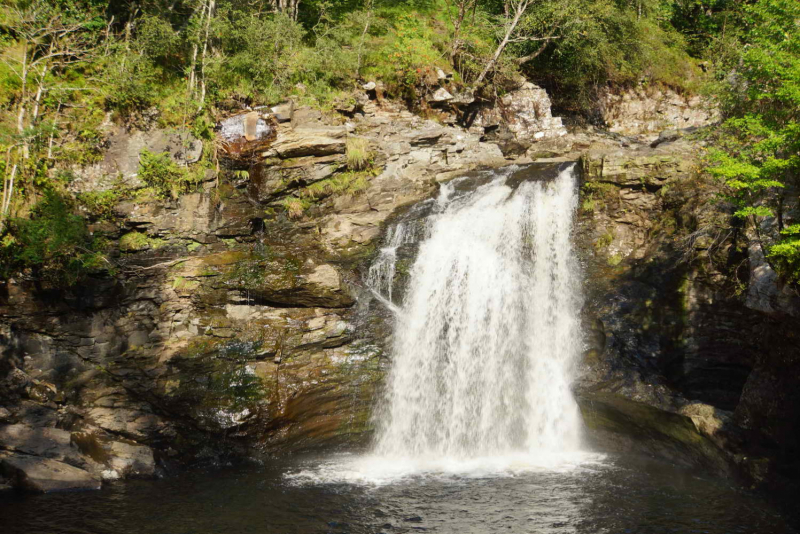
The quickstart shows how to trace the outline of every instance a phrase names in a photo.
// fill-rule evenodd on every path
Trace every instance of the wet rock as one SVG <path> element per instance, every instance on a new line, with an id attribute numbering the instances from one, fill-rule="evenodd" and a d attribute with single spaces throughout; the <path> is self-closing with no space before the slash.
<path id="1" fill-rule="evenodd" d="M 580 393 L 577 398 L 585 423 L 590 430 L 595 444 L 607 449 L 630 451 L 645 450 L 651 454 L 687 466 L 702 466 L 716 473 L 730 473 L 730 461 L 726 453 L 699 431 L 692 418 L 651 402 L 637 402 L 624 394 L 602 391 L 592 392 L 586 391 Z"/>
<path id="2" fill-rule="evenodd" d="M 155 473 L 155 462 L 152 449 L 146 446 L 126 443 L 117 441 L 114 441 L 107 444 L 106 449 L 110 458 L 108 462 L 109 468 L 123 477 L 152 477 Z"/>
<path id="3" fill-rule="evenodd" d="M 271 145 L 277 135 L 276 121 L 272 114 L 261 113 L 256 110 L 231 116 L 221 121 L 218 126 L 221 150 L 228 158 L 247 158 L 265 150 Z"/>
<path id="4" fill-rule="evenodd" d="M 54 428 L 42 427 L 33 427 L 22 424 L 0 426 L 0 447 L 17 452 L 65 461 L 81 464 L 80 452 L 71 445 L 71 432 Z"/>
<path id="5" fill-rule="evenodd" d="M 5 476 L 12 480 L 15 486 L 28 491 L 45 493 L 75 490 L 97 490 L 101 488 L 100 480 L 86 471 L 61 462 L 51 459 L 13 454 L 0 458 L 0 468 Z"/>

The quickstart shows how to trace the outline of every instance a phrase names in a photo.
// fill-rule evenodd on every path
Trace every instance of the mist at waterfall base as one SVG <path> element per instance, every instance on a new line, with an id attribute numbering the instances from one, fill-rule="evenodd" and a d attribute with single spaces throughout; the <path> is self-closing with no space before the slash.
<path id="1" fill-rule="evenodd" d="M 796 531 L 769 503 L 722 480 L 710 480 L 686 470 L 632 456 L 602 455 L 583 449 L 579 413 L 569 390 L 581 344 L 579 321 L 580 277 L 570 237 L 578 193 L 574 168 L 529 167 L 484 172 L 445 184 L 438 197 L 416 206 L 389 228 L 383 246 L 366 277 L 377 304 L 395 320 L 391 367 L 375 416 L 376 439 L 369 453 L 280 458 L 263 464 L 192 471 L 161 480 L 113 482 L 99 492 L 34 496 L 0 496 L 0 533 L 136 534 L 391 533 L 429 532 L 471 534 L 501 532 L 551 534 L 633 533 L 786 534 Z"/>

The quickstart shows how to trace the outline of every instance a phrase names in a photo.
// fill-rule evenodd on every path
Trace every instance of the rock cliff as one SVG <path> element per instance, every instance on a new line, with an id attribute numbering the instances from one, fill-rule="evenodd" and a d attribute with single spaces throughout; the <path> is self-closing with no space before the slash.
<path id="1" fill-rule="evenodd" d="M 113 243 L 109 270 L 65 291 L 22 276 L 5 284 L 0 295 L 0 467 L 7 482 L 35 491 L 99 487 L 101 479 L 152 475 L 184 463 L 289 452 L 336 445 L 361 446 L 369 440 L 371 410 L 387 366 L 385 354 L 391 331 L 386 308 L 368 296 L 362 283 L 388 221 L 436 191 L 438 183 L 477 168 L 534 161 L 582 161 L 584 172 L 578 239 L 585 267 L 587 349 L 576 391 L 591 438 L 601 447 L 641 451 L 719 472 L 744 474 L 752 482 L 783 480 L 795 468 L 800 402 L 791 377 L 797 375 L 798 302 L 758 258 L 758 251 L 743 248 L 740 229 L 727 233 L 729 213 L 697 171 L 697 143 L 671 131 L 649 146 L 652 138 L 590 132 L 568 132 L 550 113 L 548 95 L 529 83 L 491 107 L 445 98 L 445 125 L 421 118 L 379 97 L 373 88 L 333 116 L 291 104 L 223 117 L 218 128 L 219 169 L 209 169 L 196 191 L 168 200 L 130 198 L 114 205 L 111 216 L 95 220 L 90 228 Z M 196 157 L 193 139 L 170 149 L 180 133 L 113 132 L 110 151 L 102 165 L 86 170 L 76 184 L 80 191 L 108 188 L 110 169 L 118 169 L 126 189 L 139 187 L 131 162 L 143 147 L 169 151 L 179 163 Z"/>

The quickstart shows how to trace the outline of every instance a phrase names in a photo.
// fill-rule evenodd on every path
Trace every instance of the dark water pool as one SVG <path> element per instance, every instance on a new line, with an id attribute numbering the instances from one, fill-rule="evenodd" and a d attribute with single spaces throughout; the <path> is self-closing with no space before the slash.
<path id="1" fill-rule="evenodd" d="M 99 492 L 0 497 L 0 534 L 212 534 L 317 533 L 498 533 L 631 533 L 788 534 L 796 532 L 785 517 L 764 500 L 719 481 L 706 480 L 683 470 L 641 459 L 610 458 L 571 470 L 527 472 L 501 475 L 439 476 L 411 477 L 380 485 L 334 482 L 313 475 L 318 462 L 311 459 L 285 461 L 271 465 L 197 471 L 161 480 L 114 483 Z M 291 475 L 309 469 L 312 477 Z"/>

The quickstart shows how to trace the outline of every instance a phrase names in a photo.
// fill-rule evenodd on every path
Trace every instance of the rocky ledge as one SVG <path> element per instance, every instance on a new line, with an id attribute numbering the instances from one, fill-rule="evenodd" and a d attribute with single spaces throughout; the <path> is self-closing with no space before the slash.
<path id="1" fill-rule="evenodd" d="M 76 193 L 114 188 L 129 192 L 105 216 L 94 219 L 89 230 L 111 242 L 109 270 L 68 289 L 49 287 L 23 276 L 4 284 L 0 301 L 3 354 L 0 361 L 0 476 L 17 487 L 38 491 L 95 488 L 101 480 L 158 474 L 185 463 L 247 457 L 342 444 L 357 446 L 369 438 L 371 409 L 386 366 L 383 354 L 389 331 L 384 310 L 364 296 L 361 279 L 387 221 L 401 208 L 431 195 L 442 181 L 475 168 L 509 163 L 498 144 L 486 136 L 500 124 L 465 127 L 424 120 L 397 105 L 363 93 L 353 107 L 330 115 L 291 104 L 223 116 L 218 127 L 219 171 L 208 169 L 196 191 L 171 199 L 145 198 L 135 163 L 141 150 L 166 151 L 180 166 L 197 159 L 196 140 L 177 131 L 125 132 L 109 125 L 109 148 L 103 163 L 77 173 Z M 563 128 L 550 116 L 545 94 L 525 85 L 516 99 L 505 103 L 526 110 L 525 121 L 514 123 L 515 143 L 533 143 L 539 138 L 561 137 Z"/>

